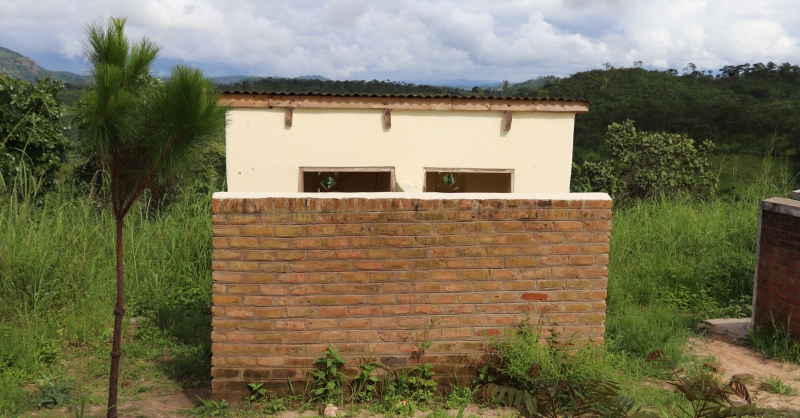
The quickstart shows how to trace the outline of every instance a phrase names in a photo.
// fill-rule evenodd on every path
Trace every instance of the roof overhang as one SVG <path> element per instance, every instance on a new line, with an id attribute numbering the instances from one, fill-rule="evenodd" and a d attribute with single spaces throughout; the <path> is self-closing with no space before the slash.
<path id="1" fill-rule="evenodd" d="M 463 96 L 368 95 L 364 94 L 310 94 L 231 92 L 222 92 L 220 103 L 235 108 L 274 108 L 349 109 L 435 110 L 440 111 L 504 111 L 519 112 L 588 113 L 589 101 L 580 99 L 520 98 L 504 98 L 473 96 L 469 97 Z"/>

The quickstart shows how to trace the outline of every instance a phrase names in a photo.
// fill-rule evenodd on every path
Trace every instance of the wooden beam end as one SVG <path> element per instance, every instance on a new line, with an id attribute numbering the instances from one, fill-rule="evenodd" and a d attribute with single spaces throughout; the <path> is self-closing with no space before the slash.
<path id="1" fill-rule="evenodd" d="M 383 117 L 384 125 L 385 129 L 390 129 L 391 127 L 391 109 L 384 109 Z"/>

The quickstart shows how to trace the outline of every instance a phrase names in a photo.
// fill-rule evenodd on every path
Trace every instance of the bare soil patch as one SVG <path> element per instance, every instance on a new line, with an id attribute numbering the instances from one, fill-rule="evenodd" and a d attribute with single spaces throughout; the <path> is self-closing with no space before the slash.
<path id="1" fill-rule="evenodd" d="M 709 362 L 715 364 L 723 377 L 726 381 L 736 375 L 753 375 L 753 381 L 746 384 L 753 398 L 760 406 L 772 408 L 799 410 L 800 404 L 800 366 L 768 359 L 759 353 L 748 347 L 743 345 L 742 334 L 726 326 L 710 325 L 706 330 L 706 336 L 692 339 L 689 345 L 690 350 L 698 356 L 711 358 Z M 795 388 L 795 395 L 778 395 L 759 388 L 761 383 L 771 377 L 776 377 L 788 386 Z"/>

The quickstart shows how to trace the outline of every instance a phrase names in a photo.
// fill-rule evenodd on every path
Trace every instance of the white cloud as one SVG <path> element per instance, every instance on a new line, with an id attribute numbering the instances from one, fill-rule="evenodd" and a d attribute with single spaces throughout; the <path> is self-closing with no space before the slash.
<path id="1" fill-rule="evenodd" d="M 90 21 L 112 15 L 127 16 L 130 37 L 148 36 L 163 46 L 162 57 L 170 62 L 183 61 L 214 69 L 214 73 L 295 76 L 314 73 L 333 78 L 468 78 L 521 80 L 544 74 L 566 74 L 599 67 L 606 62 L 616 66 L 630 66 L 639 59 L 649 68 L 681 68 L 691 61 L 703 69 L 718 69 L 727 64 L 750 62 L 796 62 L 800 52 L 800 13 L 794 0 L 753 1 L 749 0 L 644 0 L 633 2 L 618 0 L 516 0 L 487 2 L 483 0 L 326 0 L 267 1 L 251 0 L 144 0 L 140 1 L 64 0 L 0 0 L 0 44 L 30 56 L 57 55 L 60 59 L 82 62 L 83 27 Z"/>

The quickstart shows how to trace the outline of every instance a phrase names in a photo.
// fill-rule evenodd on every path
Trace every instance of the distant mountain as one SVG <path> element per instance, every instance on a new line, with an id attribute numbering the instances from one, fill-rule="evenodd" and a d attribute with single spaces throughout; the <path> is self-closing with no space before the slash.
<path id="1" fill-rule="evenodd" d="M 0 73 L 29 82 L 34 82 L 43 77 L 48 77 L 52 79 L 60 80 L 66 83 L 85 85 L 88 79 L 84 76 L 64 71 L 50 71 L 39 66 L 35 61 L 7 48 L 0 47 Z"/>
<path id="2" fill-rule="evenodd" d="M 536 90 L 540 87 L 550 82 L 554 82 L 560 80 L 560 78 L 556 76 L 548 75 L 550 76 L 542 76 L 519 83 L 512 84 L 512 87 L 519 89 L 520 88 L 525 87 L 531 90 Z"/>
<path id="3" fill-rule="evenodd" d="M 234 75 L 232 76 L 226 76 L 212 77 L 212 81 L 217 84 L 224 84 L 235 83 L 243 80 L 256 78 L 258 77 L 252 76 Z"/>
<path id="4" fill-rule="evenodd" d="M 315 80 L 326 81 L 330 81 L 330 79 L 324 77 L 319 75 L 307 75 L 305 76 L 301 76 L 297 77 L 297 79 L 304 80 Z"/>

